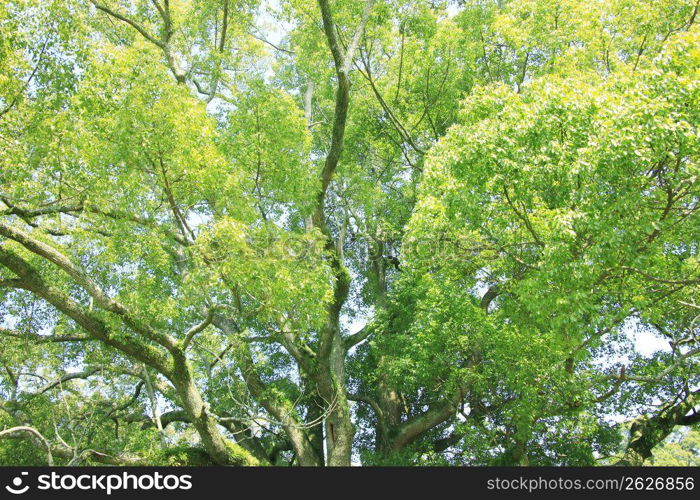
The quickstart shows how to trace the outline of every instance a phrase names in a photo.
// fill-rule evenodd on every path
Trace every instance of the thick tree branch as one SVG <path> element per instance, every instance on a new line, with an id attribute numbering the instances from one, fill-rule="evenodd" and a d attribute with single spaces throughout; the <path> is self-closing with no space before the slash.
<path id="1" fill-rule="evenodd" d="M 300 423 L 297 416 L 291 410 L 290 402 L 282 400 L 269 392 L 267 386 L 260 377 L 248 343 L 234 340 L 232 348 L 237 360 L 244 380 L 248 389 L 257 402 L 275 418 L 284 429 L 294 448 L 302 465 L 316 466 L 323 465 L 314 450 L 307 432 Z M 215 319 L 216 325 L 229 335 L 243 337 L 232 322 L 221 317 Z"/>
<path id="2" fill-rule="evenodd" d="M 460 385 L 450 398 L 440 403 L 433 405 L 425 412 L 408 419 L 400 425 L 392 439 L 390 445 L 392 450 L 397 450 L 416 439 L 422 434 L 428 430 L 446 421 L 455 415 L 460 408 L 466 394 L 467 389 L 466 385 Z"/>
<path id="3" fill-rule="evenodd" d="M 200 323 L 194 326 L 186 332 L 185 336 L 181 344 L 181 348 L 183 351 L 187 349 L 192 340 L 196 334 L 202 331 L 211 324 L 214 317 L 215 312 L 215 308 L 211 307 L 207 312 L 205 319 Z"/>
<path id="4" fill-rule="evenodd" d="M 17 242 L 30 251 L 54 264 L 75 280 L 77 284 L 84 288 L 101 308 L 105 310 L 121 316 L 126 324 L 132 329 L 172 351 L 178 349 L 177 341 L 168 335 L 154 330 L 139 320 L 124 306 L 119 302 L 109 297 L 88 275 L 86 271 L 74 263 L 67 257 L 53 247 L 34 238 L 26 232 L 8 225 L 0 220 L 0 234 Z"/>
<path id="5" fill-rule="evenodd" d="M 321 190 L 318 197 L 314 221 L 319 228 L 322 224 L 324 199 L 328 188 L 338 164 L 342 150 L 349 102 L 349 69 L 356 49 L 363 34 L 374 0 L 368 0 L 361 21 L 353 35 L 351 45 L 345 54 L 339 43 L 336 32 L 336 27 L 329 4 L 327 0 L 318 0 L 323 22 L 324 31 L 334 62 L 338 81 L 337 86 L 334 119 L 330 148 L 327 155 L 321 175 Z"/>
<path id="6" fill-rule="evenodd" d="M 38 272 L 20 257 L 0 245 L 0 264 L 4 266 L 19 276 L 21 280 L 21 288 L 31 292 L 48 302 L 72 319 L 94 338 L 122 352 L 151 366 L 162 373 L 166 374 L 170 373 L 170 366 L 164 354 L 152 346 L 123 335 L 116 335 L 104 322 L 89 311 L 78 304 L 64 292 L 47 284 Z"/>
<path id="7" fill-rule="evenodd" d="M 695 408 L 700 401 L 700 389 L 687 395 L 685 399 L 673 405 L 669 404 L 663 407 L 660 412 L 652 416 L 646 415 L 639 417 L 633 421 L 630 430 L 630 438 L 624 456 L 615 464 L 623 466 L 640 466 L 652 455 L 653 449 L 671 433 L 676 425 L 687 425 L 688 420 L 696 420 Z M 692 410 L 694 415 L 687 416 Z"/>
<path id="8" fill-rule="evenodd" d="M 354 334 L 344 338 L 344 344 L 345 350 L 349 350 L 353 347 L 362 342 L 371 336 L 375 331 L 370 324 L 364 325 L 364 327 Z"/>
<path id="9" fill-rule="evenodd" d="M 34 445 L 46 451 L 47 455 L 47 463 L 49 466 L 53 466 L 53 455 L 52 448 L 47 439 L 35 428 L 28 426 L 19 426 L 0 431 L 0 439 L 9 438 L 29 438 Z"/>

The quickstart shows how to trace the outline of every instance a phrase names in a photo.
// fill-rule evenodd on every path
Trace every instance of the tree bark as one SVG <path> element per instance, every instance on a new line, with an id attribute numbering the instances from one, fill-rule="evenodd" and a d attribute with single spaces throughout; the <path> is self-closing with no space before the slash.
<path id="1" fill-rule="evenodd" d="M 672 406 L 667 406 L 654 416 L 645 415 L 637 418 L 633 421 L 630 430 L 630 437 L 624 455 L 615 465 L 626 466 L 642 466 L 646 460 L 652 456 L 653 449 L 669 435 L 677 425 L 686 425 L 695 420 L 686 416 L 697 405 L 700 398 L 700 391 L 695 391 L 682 401 Z"/>
<path id="2" fill-rule="evenodd" d="M 259 461 L 251 454 L 239 445 L 225 439 L 219 430 L 214 416 L 209 412 L 209 405 L 205 403 L 195 385 L 191 370 L 183 353 L 181 357 L 175 357 L 173 373 L 170 378 L 180 397 L 184 408 L 191 420 L 201 439 L 205 450 L 217 464 L 226 465 L 236 465 L 241 466 L 260 465 Z"/>

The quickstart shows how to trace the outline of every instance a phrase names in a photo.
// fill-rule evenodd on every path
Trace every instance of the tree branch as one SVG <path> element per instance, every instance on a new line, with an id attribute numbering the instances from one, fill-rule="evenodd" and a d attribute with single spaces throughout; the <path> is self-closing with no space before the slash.
<path id="1" fill-rule="evenodd" d="M 32 427 L 28 426 L 19 426 L 0 431 L 0 439 L 7 438 L 21 438 L 28 437 L 36 446 L 44 449 L 47 453 L 47 464 L 52 467 L 53 463 L 53 459 L 52 448 L 48 441 L 39 431 Z"/>
<path id="2" fill-rule="evenodd" d="M 34 333 L 17 331 L 17 330 L 0 327 L 0 335 L 26 340 L 30 340 L 35 343 L 59 342 L 90 341 L 95 339 L 85 335 L 42 335 Z"/>
<path id="3" fill-rule="evenodd" d="M 181 343 L 181 348 L 183 351 L 187 349 L 192 340 L 196 334 L 204 330 L 208 326 L 212 323 L 214 316 L 215 312 L 215 308 L 213 307 L 208 309 L 207 315 L 203 321 L 189 329 Z"/>
<path id="4" fill-rule="evenodd" d="M 60 311 L 72 319 L 94 338 L 127 354 L 149 365 L 164 374 L 170 374 L 170 365 L 163 353 L 152 346 L 142 342 L 138 342 L 128 336 L 116 335 L 104 321 L 82 307 L 62 291 L 47 284 L 38 272 L 24 260 L 12 252 L 0 245 L 0 263 L 20 277 L 21 281 L 21 288 L 31 292 L 50 303 Z"/>
<path id="5" fill-rule="evenodd" d="M 79 372 L 67 374 L 60 378 L 44 386 L 37 391 L 36 394 L 42 394 L 57 386 L 59 386 L 65 382 L 76 379 L 85 379 L 96 373 L 100 371 L 100 368 L 94 367 L 93 368 L 89 368 Z"/>
<path id="6" fill-rule="evenodd" d="M 366 325 L 360 330 L 354 334 L 349 336 L 344 339 L 344 346 L 346 351 L 349 350 L 356 345 L 364 341 L 374 333 L 374 329 L 369 325 Z"/>
<path id="7" fill-rule="evenodd" d="M 137 30 L 142 36 L 155 45 L 164 50 L 166 50 L 165 44 L 147 32 L 141 25 L 117 12 L 99 3 L 95 0 L 90 0 L 91 3 L 99 10 L 119 20 L 128 24 Z"/>
<path id="8" fill-rule="evenodd" d="M 168 335 L 154 330 L 146 325 L 141 324 L 127 308 L 117 301 L 111 298 L 93 281 L 89 277 L 86 271 L 74 263 L 67 257 L 51 246 L 32 237 L 28 233 L 8 225 L 0 220 L 0 234 L 17 242 L 30 251 L 54 264 L 75 280 L 77 284 L 84 288 L 102 309 L 116 314 L 122 317 L 128 326 L 171 351 L 178 350 L 177 341 Z"/>

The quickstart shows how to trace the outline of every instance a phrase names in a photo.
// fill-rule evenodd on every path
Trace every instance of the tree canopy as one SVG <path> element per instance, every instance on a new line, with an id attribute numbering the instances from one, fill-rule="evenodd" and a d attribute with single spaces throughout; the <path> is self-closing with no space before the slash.
<path id="1" fill-rule="evenodd" d="M 0 418 L 1 464 L 242 465 L 563 465 L 696 463 L 700 396 L 700 33 L 698 0 L 317 0 L 7 0 L 0 4 Z M 679 442 L 678 426 L 691 429 Z"/>

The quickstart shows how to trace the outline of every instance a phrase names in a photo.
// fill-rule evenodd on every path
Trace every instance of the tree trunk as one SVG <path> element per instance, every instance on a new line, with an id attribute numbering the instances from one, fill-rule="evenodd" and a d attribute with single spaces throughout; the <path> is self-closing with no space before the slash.
<path id="1" fill-rule="evenodd" d="M 246 450 L 237 444 L 226 440 L 219 430 L 215 420 L 208 410 L 208 405 L 203 400 L 194 382 L 191 371 L 183 355 L 182 359 L 176 359 L 174 365 L 174 373 L 171 379 L 181 398 L 183 406 L 199 435 L 205 450 L 217 464 L 244 466 L 260 465 L 259 461 Z"/>

